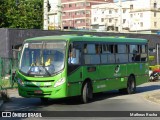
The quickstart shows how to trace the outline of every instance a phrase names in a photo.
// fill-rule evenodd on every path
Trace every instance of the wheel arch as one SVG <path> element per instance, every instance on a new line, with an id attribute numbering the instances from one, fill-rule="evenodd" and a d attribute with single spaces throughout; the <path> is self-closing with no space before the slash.
<path id="1" fill-rule="evenodd" d="M 128 77 L 128 81 L 130 76 L 134 77 L 135 82 L 136 82 L 136 78 L 135 74 L 131 73 Z"/>
<path id="2" fill-rule="evenodd" d="M 90 78 L 86 78 L 83 82 L 82 84 L 81 91 L 82 93 L 83 88 L 85 84 L 85 83 L 89 82 L 91 85 L 92 90 L 93 90 L 93 86 L 92 81 Z"/>

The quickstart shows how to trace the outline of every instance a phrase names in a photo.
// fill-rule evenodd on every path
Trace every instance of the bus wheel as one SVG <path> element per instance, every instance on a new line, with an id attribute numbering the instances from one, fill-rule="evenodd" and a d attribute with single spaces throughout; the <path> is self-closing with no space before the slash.
<path id="1" fill-rule="evenodd" d="M 40 98 L 42 103 L 46 104 L 48 102 L 48 98 Z"/>
<path id="2" fill-rule="evenodd" d="M 86 82 L 83 86 L 82 90 L 81 97 L 83 103 L 88 103 L 91 99 L 92 101 L 93 96 L 93 92 L 92 87 L 90 82 Z"/>
<path id="3" fill-rule="evenodd" d="M 127 92 L 128 94 L 132 94 L 136 92 L 136 84 L 134 76 L 130 76 L 127 83 Z"/>

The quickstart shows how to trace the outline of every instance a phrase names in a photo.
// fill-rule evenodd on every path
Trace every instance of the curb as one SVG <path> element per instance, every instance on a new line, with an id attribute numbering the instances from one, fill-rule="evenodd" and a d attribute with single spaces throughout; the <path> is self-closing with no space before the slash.
<path id="1" fill-rule="evenodd" d="M 2 106 L 4 101 L 2 100 L 0 100 L 0 109 Z"/>

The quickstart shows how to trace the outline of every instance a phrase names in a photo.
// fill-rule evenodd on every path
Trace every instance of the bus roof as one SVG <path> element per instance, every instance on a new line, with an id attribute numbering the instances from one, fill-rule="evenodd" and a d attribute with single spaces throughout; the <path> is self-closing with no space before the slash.
<path id="1" fill-rule="evenodd" d="M 26 39 L 25 42 L 35 41 L 40 40 L 40 41 L 45 40 L 54 40 L 52 41 L 57 40 L 55 41 L 59 40 L 74 41 L 94 41 L 109 42 L 117 42 L 128 43 L 132 42 L 131 43 L 135 42 L 136 43 L 145 43 L 149 42 L 145 39 L 139 38 L 130 38 L 120 37 L 100 36 L 82 35 L 84 36 L 72 35 L 59 35 L 57 36 L 47 36 L 37 37 Z"/>

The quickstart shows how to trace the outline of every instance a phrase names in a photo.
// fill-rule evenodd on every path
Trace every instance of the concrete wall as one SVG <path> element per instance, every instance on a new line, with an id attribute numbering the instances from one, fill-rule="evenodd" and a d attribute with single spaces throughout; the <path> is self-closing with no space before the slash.
<path id="1" fill-rule="evenodd" d="M 9 43 L 8 39 L 9 41 L 8 36 L 8 30 L 6 29 L 0 29 L 0 56 L 7 57 L 8 57 L 9 51 L 9 44 L 7 43 Z"/>
<path id="2" fill-rule="evenodd" d="M 158 43 L 160 44 L 160 37 L 159 35 L 143 34 L 137 34 L 119 33 L 114 33 L 98 32 L 74 31 L 48 31 L 32 29 L 5 29 L 1 28 L 0 31 L 0 56 L 3 57 L 13 57 L 13 53 L 12 49 L 14 49 L 16 45 L 19 45 L 23 43 L 24 39 L 30 38 L 33 37 L 43 36 L 54 35 L 73 34 L 84 35 L 89 35 L 106 36 L 123 36 L 131 38 L 143 38 L 149 40 L 149 47 L 156 47 L 157 42 Z"/>

